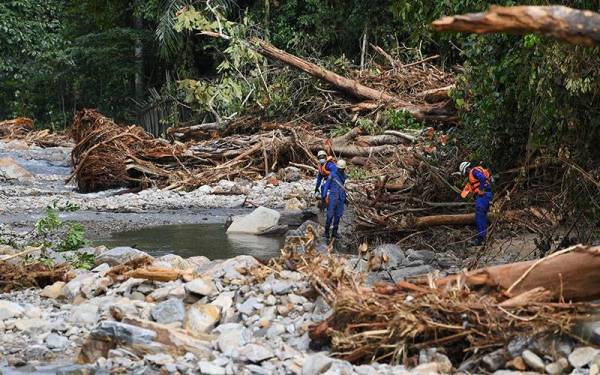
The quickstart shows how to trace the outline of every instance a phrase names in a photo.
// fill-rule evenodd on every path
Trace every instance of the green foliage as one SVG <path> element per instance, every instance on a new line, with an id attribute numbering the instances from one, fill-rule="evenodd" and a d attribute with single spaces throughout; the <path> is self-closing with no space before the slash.
<path id="1" fill-rule="evenodd" d="M 62 226 L 62 222 L 58 215 L 59 210 L 57 206 L 57 201 L 46 207 L 44 216 L 35 223 L 35 229 L 37 233 L 43 235 L 47 235 L 56 230 Z"/>
<path id="2" fill-rule="evenodd" d="M 352 167 L 348 173 L 348 178 L 355 181 L 360 180 L 364 180 L 370 177 L 370 176 L 367 170 L 363 168 L 359 167 Z"/>
<path id="3" fill-rule="evenodd" d="M 82 224 L 75 222 L 69 222 L 65 224 L 67 228 L 62 241 L 58 246 L 60 251 L 71 251 L 79 249 L 87 244 L 85 237 L 85 230 Z"/>
<path id="4" fill-rule="evenodd" d="M 81 252 L 77 252 L 75 256 L 68 260 L 73 268 L 89 270 L 93 268 L 95 264 L 96 258 L 94 254 L 90 254 Z"/>
<path id="5" fill-rule="evenodd" d="M 235 23 L 226 20 L 218 10 L 207 5 L 207 9 L 202 12 L 191 6 L 178 13 L 175 28 L 178 32 L 189 31 L 211 32 L 226 36 L 229 40 L 227 47 L 223 50 L 224 58 L 216 68 L 221 77 L 216 80 L 199 80 L 187 79 L 179 81 L 179 88 L 185 93 L 185 102 L 205 111 L 211 112 L 217 116 L 226 116 L 239 112 L 244 104 L 250 100 L 257 97 L 258 92 L 262 89 L 261 82 L 263 78 L 260 68 L 264 58 L 246 45 L 245 37 L 248 26 L 245 22 Z"/>
<path id="6" fill-rule="evenodd" d="M 36 232 L 42 239 L 42 245 L 45 247 L 54 247 L 59 251 L 70 251 L 79 249 L 87 244 L 85 237 L 85 228 L 79 223 L 70 221 L 64 222 L 59 218 L 59 212 L 72 212 L 76 211 L 80 208 L 68 201 L 63 207 L 59 206 L 55 200 L 52 204 L 46 207 L 44 216 L 37 221 L 34 228 Z"/>
<path id="7" fill-rule="evenodd" d="M 372 119 L 362 117 L 357 119 L 356 124 L 362 131 L 365 134 L 374 134 L 376 129 L 376 126 Z"/>
<path id="8" fill-rule="evenodd" d="M 412 129 L 423 129 L 423 124 L 416 120 L 411 114 L 411 113 L 405 110 L 397 110 L 391 109 L 383 112 L 383 120 L 385 129 L 397 130 Z"/>

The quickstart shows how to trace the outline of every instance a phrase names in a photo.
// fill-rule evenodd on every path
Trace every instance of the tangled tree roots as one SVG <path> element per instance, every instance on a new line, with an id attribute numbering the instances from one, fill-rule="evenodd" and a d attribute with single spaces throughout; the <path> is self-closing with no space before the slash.
<path id="1" fill-rule="evenodd" d="M 166 142 L 154 138 L 138 126 L 122 127 L 93 110 L 88 109 L 78 112 L 75 118 L 72 129 L 72 136 L 76 144 L 71 154 L 74 170 L 72 177 L 76 177 L 78 187 L 81 192 L 90 192 L 119 187 L 137 185 L 145 188 L 153 184 L 152 179 L 159 180 L 167 180 L 171 175 L 157 163 L 174 161 L 185 152 L 186 148 L 180 145 L 171 145 Z"/>
<path id="2" fill-rule="evenodd" d="M 68 271 L 70 270 L 70 266 L 67 264 L 59 266 L 50 266 L 39 263 L 19 265 L 15 265 L 4 262 L 0 262 L 0 290 L 7 292 L 11 290 L 33 287 L 41 288 L 59 281 L 66 281 Z"/>

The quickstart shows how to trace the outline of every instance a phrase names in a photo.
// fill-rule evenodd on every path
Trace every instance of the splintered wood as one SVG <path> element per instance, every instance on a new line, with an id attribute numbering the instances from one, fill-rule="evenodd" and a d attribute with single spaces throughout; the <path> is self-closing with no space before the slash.
<path id="1" fill-rule="evenodd" d="M 422 348 L 442 347 L 452 360 L 463 362 L 465 354 L 490 352 L 505 345 L 517 336 L 532 337 L 536 335 L 569 333 L 576 322 L 589 316 L 599 306 L 570 300 L 591 301 L 599 297 L 600 279 L 596 270 L 600 263 L 600 248 L 576 247 L 564 250 L 537 262 L 526 262 L 482 269 L 437 280 L 424 276 L 392 284 L 381 283 L 369 288 L 365 285 L 361 276 L 342 257 L 315 252 L 308 239 L 304 242 L 305 254 L 289 251 L 269 266 L 273 269 L 291 268 L 307 276 L 315 290 L 323 296 L 334 312 L 326 319 L 310 328 L 310 335 L 315 345 L 329 345 L 337 356 L 356 363 L 375 361 L 403 362 Z"/>

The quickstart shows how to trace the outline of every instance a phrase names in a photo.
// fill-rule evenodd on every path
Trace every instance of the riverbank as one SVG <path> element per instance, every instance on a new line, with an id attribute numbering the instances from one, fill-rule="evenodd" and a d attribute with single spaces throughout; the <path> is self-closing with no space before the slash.
<path id="1" fill-rule="evenodd" d="M 328 344 L 311 340 L 310 329 L 327 319 L 334 312 L 324 298 L 314 291 L 314 280 L 304 272 L 272 265 L 266 268 L 250 255 L 213 261 L 201 256 L 186 258 L 170 255 L 154 258 L 138 250 L 130 248 L 98 249 L 95 268 L 90 271 L 80 270 L 69 271 L 67 280 L 52 283 L 42 289 L 26 289 L 0 295 L 0 372 L 4 374 L 39 373 L 45 369 L 58 374 L 76 374 L 89 371 L 117 373 L 172 374 L 419 374 L 474 373 L 516 374 L 521 372 L 559 374 L 592 374 L 600 363 L 600 351 L 579 344 L 570 337 L 556 334 L 533 336 L 527 331 L 504 347 L 458 363 L 443 347 L 433 344 L 416 351 L 411 350 L 401 364 L 392 365 L 383 363 L 355 364 L 335 358 Z M 330 260 L 342 265 L 348 277 L 366 277 L 367 285 L 391 279 L 398 281 L 411 275 L 410 268 L 442 275 L 449 270 L 448 265 L 426 251 L 404 250 L 386 245 L 371 252 L 383 258 L 395 254 L 375 272 L 370 271 L 366 261 L 350 256 Z M 155 276 L 129 274 L 122 264 L 150 264 Z M 155 281 L 159 274 L 171 280 Z"/>
<path id="2" fill-rule="evenodd" d="M 74 205 L 80 209 L 76 212 L 61 213 L 61 219 L 82 222 L 93 238 L 101 238 L 104 233 L 116 230 L 122 231 L 157 225 L 180 224 L 225 223 L 228 217 L 247 213 L 258 205 L 280 210 L 300 210 L 315 206 L 311 195 L 314 181 L 303 178 L 299 170 L 290 170 L 285 175 L 286 181 L 271 177 L 257 181 L 238 179 L 234 181 L 223 180 L 211 186 L 204 186 L 189 192 L 152 189 L 135 192 L 125 189 L 116 189 L 87 194 L 77 193 L 74 183 L 64 183 L 71 173 L 70 156 L 71 147 L 42 148 L 16 141 L 6 142 L 0 141 L 0 158 L 10 159 L 25 169 L 24 176 L 6 176 L 0 179 L 0 223 L 8 224 L 17 229 L 29 228 L 41 217 L 46 206 L 55 202 L 57 206 Z"/>

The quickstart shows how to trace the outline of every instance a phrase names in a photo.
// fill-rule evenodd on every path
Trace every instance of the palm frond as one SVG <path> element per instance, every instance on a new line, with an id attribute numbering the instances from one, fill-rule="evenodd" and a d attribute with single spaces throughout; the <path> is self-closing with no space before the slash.
<path id="1" fill-rule="evenodd" d="M 181 45 L 182 37 L 175 32 L 174 28 L 176 21 L 176 14 L 182 7 L 204 3 L 207 1 L 189 0 L 161 0 L 161 8 L 164 10 L 158 23 L 155 33 L 160 49 L 160 53 L 163 58 L 167 58 L 174 55 L 178 50 Z M 211 0 L 211 5 L 217 7 L 226 15 L 230 14 L 237 6 L 236 0 Z"/>

